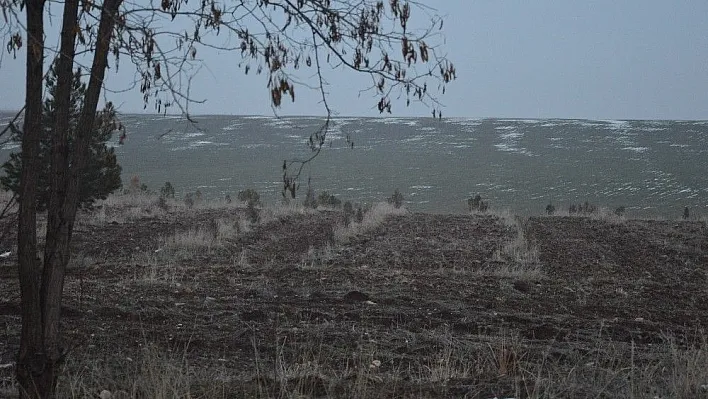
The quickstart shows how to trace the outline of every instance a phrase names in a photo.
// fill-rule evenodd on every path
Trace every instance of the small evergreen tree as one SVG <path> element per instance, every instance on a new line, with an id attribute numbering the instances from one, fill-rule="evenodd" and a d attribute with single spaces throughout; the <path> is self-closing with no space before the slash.
<path id="1" fill-rule="evenodd" d="M 166 182 L 162 188 L 160 190 L 160 196 L 166 198 L 170 198 L 174 199 L 175 197 L 175 192 L 174 188 L 170 182 Z"/>
<path id="2" fill-rule="evenodd" d="M 115 125 L 111 123 L 100 123 L 106 121 L 115 120 L 116 114 L 114 108 L 110 107 L 97 115 L 96 126 L 93 132 L 90 143 L 90 153 L 81 178 L 78 198 L 80 206 L 89 206 L 97 199 L 104 199 L 111 193 L 121 187 L 121 181 L 120 177 L 121 169 L 113 149 L 106 146 L 106 142 L 111 138 Z M 41 211 L 47 208 L 49 200 L 49 180 L 51 160 L 51 143 L 55 117 L 55 104 L 54 97 L 56 90 L 57 78 L 55 70 L 51 68 L 46 79 L 46 87 L 48 95 L 44 102 L 42 120 L 43 133 L 41 137 L 39 154 L 41 169 L 38 175 L 37 209 Z M 86 85 L 81 82 L 81 71 L 77 70 L 73 76 L 70 108 L 69 151 L 73 149 L 73 138 L 82 108 Z M 0 178 L 0 185 L 4 188 L 19 194 L 19 185 L 22 166 L 20 153 L 11 153 L 9 160 L 2 165 L 4 173 Z M 22 132 L 16 129 L 12 137 L 13 141 L 18 142 L 22 141 Z M 69 158 L 71 163 L 71 153 Z"/>

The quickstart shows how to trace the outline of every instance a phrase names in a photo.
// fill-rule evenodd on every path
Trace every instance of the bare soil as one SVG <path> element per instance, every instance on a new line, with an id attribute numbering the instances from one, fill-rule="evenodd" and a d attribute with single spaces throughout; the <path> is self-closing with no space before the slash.
<path id="1" fill-rule="evenodd" d="M 337 211 L 292 216 L 253 226 L 252 230 L 207 249 L 180 252 L 167 257 L 163 241 L 165 236 L 243 211 L 231 209 L 194 211 L 113 224 L 79 226 L 74 236 L 74 253 L 65 284 L 63 327 L 70 359 L 67 374 L 92 361 L 114 371 L 129 368 L 149 346 L 182 356 L 192 370 L 217 372 L 224 397 L 287 397 L 294 390 L 311 397 L 544 397 L 543 381 L 533 373 L 551 363 L 559 375 L 571 374 L 577 366 L 600 358 L 620 364 L 650 364 L 661 359 L 655 348 L 671 343 L 684 350 L 701 341 L 708 326 L 708 230 L 705 222 L 641 220 L 622 221 L 577 217 L 533 217 L 522 222 L 527 241 L 538 249 L 542 275 L 535 277 L 496 274 L 495 270 L 514 260 L 499 258 L 498 250 L 517 236 L 513 228 L 494 215 L 436 215 L 415 213 L 388 218 L 382 225 L 344 244 L 333 242 L 333 228 L 343 220 Z M 16 257 L 0 258 L 0 364 L 12 363 L 17 352 L 20 323 Z M 600 388 L 589 375 L 555 391 L 561 397 L 610 397 L 614 386 L 620 393 L 627 381 L 612 381 Z M 217 382 L 194 378 L 192 390 L 199 393 Z M 0 368 L 0 378 L 10 382 L 13 368 Z M 451 369 L 448 375 L 436 378 L 437 367 Z M 673 389 L 657 379 L 658 391 Z M 118 376 L 106 385 L 120 386 Z M 8 248 L 14 244 L 6 239 L 0 248 Z"/>

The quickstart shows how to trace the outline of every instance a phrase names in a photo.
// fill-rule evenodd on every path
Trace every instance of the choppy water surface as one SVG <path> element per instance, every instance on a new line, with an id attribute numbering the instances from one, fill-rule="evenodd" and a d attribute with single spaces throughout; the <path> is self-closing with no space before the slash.
<path id="1" fill-rule="evenodd" d="M 344 199 L 367 202 L 384 199 L 397 187 L 404 195 L 410 209 L 433 212 L 464 212 L 466 198 L 479 193 L 497 208 L 510 208 L 519 213 L 539 214 L 550 201 L 559 209 L 566 209 L 570 202 L 587 201 L 612 208 L 624 205 L 632 215 L 677 217 L 687 205 L 698 214 L 708 214 L 708 121 L 639 121 L 460 119 L 435 120 L 428 118 L 338 118 L 322 154 L 304 169 L 304 183 L 309 176 L 316 191 L 326 190 Z M 135 174 L 154 191 L 169 180 L 180 193 L 199 190 L 210 198 L 220 198 L 246 188 L 256 188 L 271 204 L 280 198 L 283 160 L 308 157 L 307 137 L 321 122 L 316 118 L 296 117 L 289 118 L 259 117 L 208 116 L 197 118 L 197 125 L 170 117 L 126 115 L 122 119 L 129 133 L 125 145 L 117 147 L 125 183 Z M 7 145 L 0 152 L 0 160 L 6 158 L 13 145 Z M 346 134 L 356 143 L 353 149 L 346 144 Z M 0 126 L 10 117 L 0 114 Z"/>

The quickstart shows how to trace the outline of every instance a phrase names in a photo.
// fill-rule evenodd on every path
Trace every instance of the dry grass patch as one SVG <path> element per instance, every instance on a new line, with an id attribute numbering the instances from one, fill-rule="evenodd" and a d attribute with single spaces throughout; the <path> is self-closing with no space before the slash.
<path id="1" fill-rule="evenodd" d="M 161 248 L 172 253 L 187 252 L 209 252 L 213 249 L 226 247 L 227 241 L 251 230 L 250 223 L 239 217 L 240 218 L 218 219 L 213 219 L 205 225 L 194 227 L 184 231 L 179 231 L 165 238 L 163 246 Z"/>
<path id="2" fill-rule="evenodd" d="M 543 275 L 539 258 L 539 252 L 537 247 L 529 242 L 525 234 L 525 222 L 509 214 L 497 215 L 503 224 L 513 230 L 513 237 L 510 241 L 500 244 L 493 256 L 494 265 L 481 270 L 480 273 L 484 275 L 492 275 L 502 277 L 509 277 L 519 279 L 526 279 L 533 280 L 541 278 Z"/>
<path id="3" fill-rule="evenodd" d="M 407 210 L 403 207 L 397 208 L 392 204 L 385 202 L 380 202 L 375 204 L 363 215 L 363 219 L 360 223 L 352 222 L 347 226 L 340 225 L 335 228 L 334 233 L 335 241 L 339 243 L 345 243 L 356 236 L 367 232 L 381 225 L 389 216 L 406 214 Z"/>
<path id="4" fill-rule="evenodd" d="M 94 359 L 69 359 L 66 366 L 66 371 L 58 381 L 58 397 L 69 398 L 95 398 L 126 399 L 149 398 L 159 399 L 178 398 L 226 398 L 225 385 L 218 382 L 224 380 L 222 373 L 216 370 L 193 369 L 187 359 L 187 351 L 163 351 L 152 345 L 146 345 L 137 359 L 118 354 L 112 360 L 102 361 Z"/>

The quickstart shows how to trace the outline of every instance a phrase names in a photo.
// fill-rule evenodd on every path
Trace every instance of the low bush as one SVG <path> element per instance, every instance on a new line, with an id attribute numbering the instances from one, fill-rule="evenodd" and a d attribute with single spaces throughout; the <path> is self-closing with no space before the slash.
<path id="1" fill-rule="evenodd" d="M 256 205 L 255 203 L 251 201 L 252 202 L 248 202 L 246 209 L 246 216 L 249 221 L 253 224 L 258 223 L 260 219 L 260 213 L 258 209 L 257 210 Z"/>
<path id="2" fill-rule="evenodd" d="M 569 207 L 569 214 L 592 214 L 597 213 L 598 209 L 595 205 L 591 204 L 587 201 L 578 205 L 572 204 Z"/>
<path id="3" fill-rule="evenodd" d="M 194 198 L 192 193 L 188 193 L 185 195 L 184 202 L 188 209 L 194 208 L 193 207 L 195 203 Z"/>
<path id="4" fill-rule="evenodd" d="M 170 182 L 166 182 L 162 188 L 160 190 L 160 196 L 164 198 L 172 198 L 172 200 L 175 196 L 175 190 L 171 183 Z"/>
<path id="5" fill-rule="evenodd" d="M 554 214 L 556 209 L 554 205 L 551 204 L 553 203 L 549 203 L 546 207 L 545 209 L 547 214 L 548 215 L 550 216 Z"/>
<path id="6" fill-rule="evenodd" d="M 315 194 L 314 189 L 308 186 L 308 187 L 303 205 L 305 206 L 303 207 L 309 208 L 316 209 L 318 205 L 318 202 L 315 196 Z"/>
<path id="7" fill-rule="evenodd" d="M 260 196 L 256 190 L 250 188 L 245 190 L 240 191 L 237 196 L 238 200 L 247 204 L 260 205 Z"/>
<path id="8" fill-rule="evenodd" d="M 340 199 L 336 198 L 336 196 L 327 192 L 328 191 L 323 191 L 318 197 L 318 205 L 334 208 L 339 208 L 342 203 Z"/>
<path id="9" fill-rule="evenodd" d="M 387 200 L 388 203 L 393 205 L 395 207 L 394 208 L 398 209 L 402 207 L 404 203 L 404 198 L 402 194 L 398 189 L 396 189 L 391 197 L 390 196 Z"/>
<path id="10" fill-rule="evenodd" d="M 471 212 L 479 211 L 477 212 L 485 212 L 488 210 L 488 206 L 489 206 L 487 201 L 483 201 L 481 195 L 480 196 L 479 194 L 474 197 L 470 197 L 467 201 L 469 210 Z"/>

